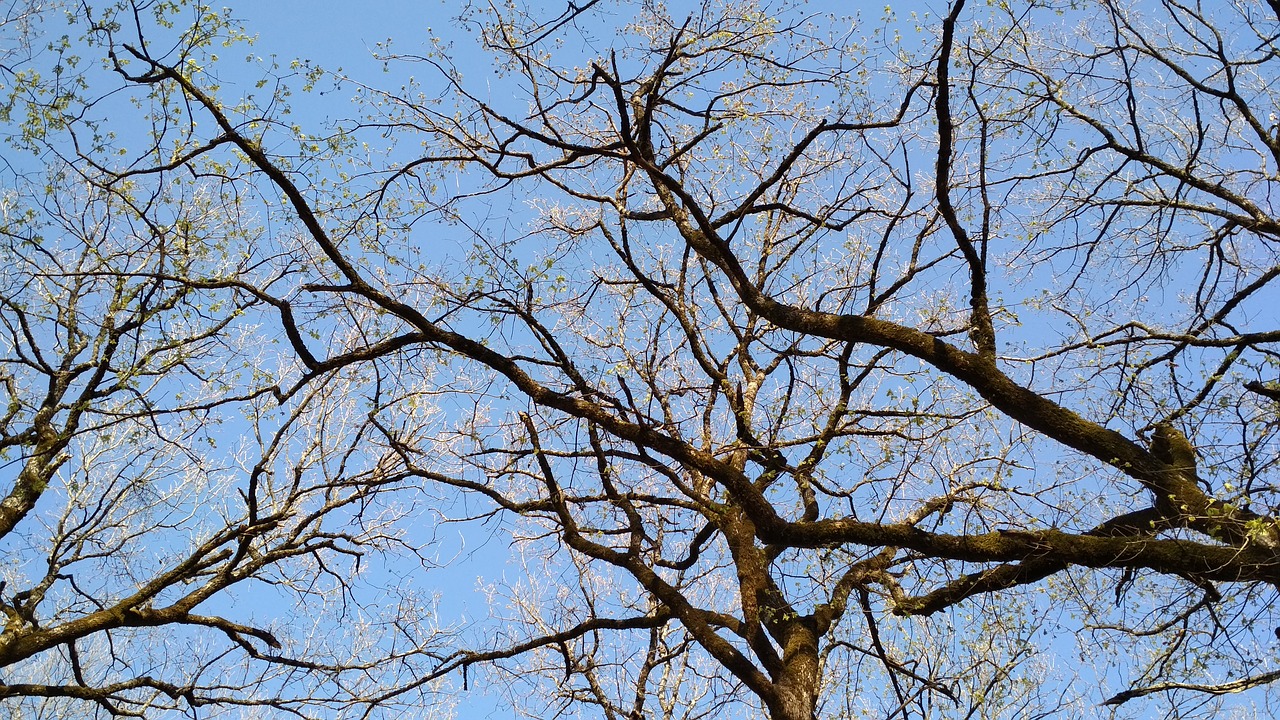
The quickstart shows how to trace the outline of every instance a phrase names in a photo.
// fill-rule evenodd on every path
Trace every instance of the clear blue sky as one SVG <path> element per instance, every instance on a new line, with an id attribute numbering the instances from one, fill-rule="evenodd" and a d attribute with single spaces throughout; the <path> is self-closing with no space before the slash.
<path id="1" fill-rule="evenodd" d="M 388 73 L 373 56 L 380 44 L 392 38 L 396 50 L 408 53 L 423 51 L 431 34 L 454 43 L 452 60 L 478 83 L 489 73 L 489 58 L 477 50 L 471 34 L 458 27 L 453 18 L 460 8 L 459 1 L 376 0 L 356 3 L 339 0 L 239 0 L 226 3 L 251 36 L 257 36 L 254 54 L 267 60 L 273 57 L 284 68 L 294 59 L 306 60 L 378 87 L 396 87 L 403 79 L 400 73 L 423 68 L 392 67 Z M 456 534 L 462 526 L 452 525 L 442 531 L 454 537 L 442 537 L 444 560 L 458 550 L 466 554 L 444 568 L 408 575 L 425 590 L 441 592 L 442 623 L 483 621 L 488 610 L 486 599 L 478 587 L 485 580 L 509 579 L 521 571 L 503 541 L 486 537 L 483 529 L 469 525 L 465 542 Z M 360 110 L 350 104 L 351 87 L 319 94 L 293 96 L 294 119 L 308 132 L 323 132 L 325 122 L 358 115 Z M 458 718 L 513 718 L 500 698 L 475 685 L 475 672 L 470 692 L 459 698 Z M 240 93 L 251 92 L 256 68 L 226 61 L 218 68 L 225 102 Z M 815 12 L 849 13 L 860 9 L 879 17 L 884 4 L 824 2 L 812 3 Z M 902 14 L 929 6 L 927 2 L 897 3 Z M 554 17 L 556 7 L 547 3 L 545 13 Z M 237 86 L 237 68 L 247 70 Z M 684 3 L 674 2 L 673 11 Z M 596 46 L 598 53 L 608 48 Z"/>
<path id="2" fill-rule="evenodd" d="M 459 2 L 393 0 L 361 2 L 330 0 L 237 0 L 229 3 L 233 14 L 258 41 L 252 51 L 262 58 L 275 57 L 284 68 L 293 58 L 312 61 L 328 69 L 342 68 L 348 76 L 382 87 L 396 87 L 405 68 L 394 68 L 385 75 L 382 64 L 372 57 L 379 43 L 392 39 L 397 50 L 410 53 L 422 50 L 430 33 L 454 42 L 453 61 L 479 83 L 489 71 L 488 58 L 477 51 L 468 33 L 457 27 L 452 18 L 459 9 Z M 487 538 L 483 529 L 469 526 L 463 561 L 439 570 L 412 574 L 413 582 L 442 591 L 444 622 L 482 619 L 488 608 L 476 584 L 483 575 L 493 579 L 520 572 L 518 565 L 509 562 L 505 543 Z M 351 88 L 292 97 L 295 119 L 306 131 L 323 132 L 326 121 L 359 115 L 360 109 L 350 104 Z M 231 101 L 240 93 L 252 91 L 256 67 L 230 61 L 220 64 L 219 72 L 224 100 Z M 458 710 L 458 717 L 509 717 L 496 698 L 485 696 L 483 689 L 473 687 Z M 815 11 L 825 8 L 847 13 L 864 7 L 867 13 L 878 16 L 884 5 L 826 2 L 813 3 Z M 462 544 L 457 535 L 445 539 L 444 560 Z M 900 3 L 904 14 L 910 9 L 943 3 Z M 558 6 L 547 3 L 545 13 L 553 17 Z M 445 533 L 456 533 L 459 526 L 447 526 Z"/>

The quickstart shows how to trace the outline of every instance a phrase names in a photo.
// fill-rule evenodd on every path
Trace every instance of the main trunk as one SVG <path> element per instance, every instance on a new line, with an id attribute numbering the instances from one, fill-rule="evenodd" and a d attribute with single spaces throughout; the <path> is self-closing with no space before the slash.
<path id="1" fill-rule="evenodd" d="M 775 701 L 769 708 L 771 720 L 814 720 L 819 684 L 820 667 L 818 651 L 818 639 L 811 616 L 792 620 L 784 632 L 783 662 L 781 671 L 775 679 Z"/>

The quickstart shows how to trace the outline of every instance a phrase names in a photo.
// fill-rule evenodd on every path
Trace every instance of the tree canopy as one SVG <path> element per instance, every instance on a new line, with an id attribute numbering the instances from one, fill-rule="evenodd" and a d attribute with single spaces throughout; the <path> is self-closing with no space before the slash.
<path id="1" fill-rule="evenodd" d="M 0 517 L 0 703 L 15 716 L 442 716 L 484 693 L 531 717 L 993 718 L 1274 716 L 1280 675 L 1280 486 L 1277 482 L 1280 302 L 1280 6 L 1273 2 L 935 2 L 846 15 L 794 2 L 459 4 L 449 30 L 379 46 L 388 75 L 371 78 L 308 60 L 267 62 L 230 9 L 137 0 L 112 5 L 12 3 L 0 45 L 7 188 L 0 200 L 0 382 L 4 388 Z M 483 577 L 489 617 L 451 607 L 454 577 Z M 322 94 L 342 96 L 344 118 L 297 111 Z"/>

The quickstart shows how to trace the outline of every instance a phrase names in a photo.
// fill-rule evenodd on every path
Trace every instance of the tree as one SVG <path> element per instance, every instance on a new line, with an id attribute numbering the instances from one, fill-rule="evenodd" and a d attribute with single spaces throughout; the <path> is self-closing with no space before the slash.
<path id="1" fill-rule="evenodd" d="M 406 513 L 382 500 L 405 480 L 365 437 L 372 428 L 342 392 L 345 383 L 365 384 L 362 373 L 330 372 L 327 386 L 280 386 L 293 361 L 258 342 L 264 312 L 288 315 L 289 306 L 271 295 L 297 271 L 297 259 L 257 246 L 264 232 L 230 195 L 206 184 L 171 179 L 162 187 L 93 181 L 92 168 L 63 161 L 56 153 L 65 114 L 81 110 L 85 86 L 70 73 L 42 81 L 34 63 L 5 65 L 10 113 L 24 121 L 11 146 L 39 151 L 38 158 L 11 155 L 0 203 L 0 381 L 4 399 L 0 447 L 5 479 L 0 491 L 0 534 L 5 548 L 0 567 L 0 696 L 10 717 L 153 716 L 170 709 L 204 717 L 207 708 L 268 708 L 283 712 L 363 712 L 363 697 L 384 690 L 366 670 L 412 660 L 425 650 L 431 631 L 412 589 L 384 589 L 380 602 L 357 590 L 387 582 L 358 573 L 363 555 L 418 558 L 395 525 Z M 244 598 L 271 599 L 283 612 L 243 607 Z"/>
<path id="2" fill-rule="evenodd" d="M 90 24 L 120 83 L 155 103 L 152 138 L 118 160 L 82 141 L 69 161 L 103 191 L 187 181 L 264 215 L 282 238 L 277 283 L 184 280 L 185 285 L 239 291 L 262 308 L 298 364 L 285 385 L 322 403 L 357 398 L 365 412 L 316 416 L 388 477 L 415 480 L 449 520 L 496 524 L 511 537 L 529 574 L 509 590 L 510 623 L 486 641 L 422 663 L 396 664 L 388 693 L 364 698 L 375 707 L 468 672 L 513 685 L 539 715 L 579 711 L 611 718 L 694 717 L 745 706 L 772 718 L 1092 715 L 1100 702 L 1117 714 L 1213 715 L 1220 697 L 1250 689 L 1263 717 L 1273 703 L 1275 594 L 1280 578 L 1275 469 L 1275 287 L 1280 226 L 1271 198 L 1280 158 L 1275 116 L 1280 9 L 1273 4 L 964 3 L 942 13 L 839 20 L 794 5 L 706 4 L 683 14 L 655 5 L 572 4 L 547 18 L 513 5 L 463 10 L 497 69 L 491 83 L 475 83 L 451 63 L 447 45 L 386 60 L 424 65 L 430 79 L 392 91 L 358 85 L 363 117 L 316 134 L 286 119 L 283 98 L 224 102 L 205 45 L 231 36 L 221 17 L 198 11 L 179 45 L 152 39 L 145 9 L 127 6 Z M 314 89 L 327 75 L 300 64 L 266 79 Z M 432 251 L 461 234 L 474 244 L 465 264 L 433 259 Z M 1085 663 L 1052 667 L 1073 634 Z M 316 339 L 345 339 L 322 353 Z"/>

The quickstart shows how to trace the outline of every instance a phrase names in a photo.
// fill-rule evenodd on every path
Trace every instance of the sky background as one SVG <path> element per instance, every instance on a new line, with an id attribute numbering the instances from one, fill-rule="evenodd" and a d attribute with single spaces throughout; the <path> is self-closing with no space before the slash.
<path id="1" fill-rule="evenodd" d="M 433 35 L 453 44 L 451 58 L 467 75 L 469 88 L 483 88 L 494 71 L 488 57 L 477 49 L 470 32 L 458 27 L 453 18 L 462 5 L 457 2 L 352 2 L 285 0 L 245 0 L 229 3 L 233 15 L 256 40 L 251 52 L 268 63 L 273 58 L 280 68 L 287 68 L 293 59 L 308 60 L 379 88 L 397 87 L 410 70 L 424 70 L 393 65 L 388 71 L 373 55 L 381 43 L 393 37 L 395 50 L 408 53 L 422 52 Z M 518 576 L 521 570 L 502 537 L 489 535 L 479 526 L 471 523 L 464 538 L 456 525 L 441 529 L 440 552 L 442 562 L 461 554 L 462 561 L 423 573 L 386 568 L 371 570 L 390 580 L 400 578 L 441 594 L 442 623 L 482 621 L 488 610 L 481 584 L 487 579 Z M 353 87 L 335 89 L 323 83 L 315 93 L 293 95 L 294 120 L 308 132 L 322 133 L 330 122 L 359 115 L 362 109 L 351 103 Z M 221 98 L 230 105 L 241 93 L 252 92 L 254 82 L 261 77 L 262 64 L 236 62 L 230 56 L 217 67 Z M 471 692 L 460 698 L 457 717 L 511 717 L 499 697 L 488 695 L 474 684 L 474 674 Z M 884 5 L 813 3 L 814 13 L 829 10 L 848 12 L 862 7 L 878 18 Z M 612 39 L 599 35 L 582 40 L 583 46 L 569 51 L 606 52 Z M 557 12 L 557 6 L 549 3 L 542 12 L 551 17 Z M 435 231 L 425 226 L 414 230 L 415 236 Z M 928 6 L 900 3 L 899 13 L 908 13 L 912 5 Z M 1069 649 L 1061 657 L 1073 658 Z M 242 54 L 240 47 L 230 52 Z"/>
<path id="2" fill-rule="evenodd" d="M 249 34 L 257 38 L 251 50 L 263 63 L 244 64 L 228 60 L 219 64 L 217 71 L 223 102 L 233 104 L 239 92 L 251 92 L 264 64 L 287 68 L 293 60 L 303 60 L 379 88 L 394 88 L 407 79 L 409 72 L 424 73 L 425 67 L 386 66 L 374 56 L 389 38 L 395 51 L 412 54 L 427 50 L 432 35 L 450 44 L 450 59 L 462 70 L 473 90 L 489 84 L 494 71 L 491 59 L 477 47 L 472 30 L 460 27 L 454 19 L 463 3 L 438 0 L 352 3 L 333 0 L 244 0 L 225 4 Z M 371 575 L 384 575 L 386 581 L 416 583 L 426 592 L 438 592 L 442 624 L 465 627 L 482 628 L 489 609 L 484 587 L 488 581 L 517 578 L 523 572 L 501 535 L 487 535 L 483 527 L 473 523 L 461 528 L 457 524 L 437 529 L 441 567 L 425 572 L 399 572 L 394 568 L 370 569 Z M 322 133 L 329 123 L 358 115 L 362 110 L 350 101 L 355 89 L 349 85 L 336 89 L 322 81 L 316 93 L 292 95 L 293 118 L 308 132 Z M 489 692 L 475 683 L 475 672 L 469 692 L 457 697 L 456 717 L 514 718 L 499 691 Z M 815 2 L 808 5 L 815 13 L 864 11 L 877 18 L 883 13 L 884 4 Z M 584 47 L 566 49 L 590 55 L 606 53 L 612 39 L 598 35 L 583 40 Z M 895 8 L 900 17 L 914 10 L 928 12 L 928 3 L 897 3 Z M 1071 657 L 1073 643 L 1064 638 L 1063 657 Z M 552 18 L 558 6 L 549 3 L 541 12 Z M 669 3 L 674 16 L 682 3 L 676 3 Z M 415 237 L 429 232 L 423 228 L 414 228 Z"/>
<path id="3" fill-rule="evenodd" d="M 267 62 L 273 59 L 283 68 L 295 59 L 304 60 L 380 88 L 398 87 L 410 72 L 425 73 L 425 67 L 386 66 L 374 57 L 381 44 L 392 38 L 395 51 L 412 54 L 427 50 L 432 35 L 452 44 L 450 59 L 461 69 L 473 89 L 489 83 L 494 71 L 490 57 L 477 48 L 473 32 L 459 27 L 454 18 L 461 8 L 461 2 L 340 2 L 332 0 L 269 0 L 226 3 L 233 15 L 256 40 L 252 51 Z M 473 523 L 461 528 L 455 524 L 439 529 L 438 541 L 442 567 L 425 572 L 405 573 L 402 581 L 418 583 L 425 592 L 439 592 L 441 622 L 481 628 L 489 610 L 484 586 L 500 579 L 505 586 L 523 573 L 504 537 L 487 535 L 483 527 Z M 321 83 L 323 93 L 299 94 L 290 98 L 295 120 L 307 131 L 320 132 L 323 124 L 356 115 L 360 110 L 349 101 L 354 91 L 350 86 L 335 90 Z M 499 690 L 488 692 L 474 682 L 479 673 L 473 673 L 470 691 L 457 697 L 456 717 L 515 718 Z M 256 66 L 226 61 L 218 69 L 224 101 L 233 101 L 236 68 L 245 69 L 244 87 L 251 87 Z M 569 48 L 591 55 L 606 53 L 611 40 L 597 36 L 583 41 L 593 47 Z M 826 3 L 813 3 L 815 13 L 832 10 Z M 544 14 L 554 17 L 556 5 L 546 4 Z M 839 12 L 853 11 L 857 4 L 841 5 Z M 878 17 L 884 5 L 868 5 Z M 423 228 L 414 228 L 415 237 L 425 235 Z M 388 567 L 389 577 L 399 574 Z"/>

